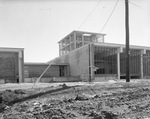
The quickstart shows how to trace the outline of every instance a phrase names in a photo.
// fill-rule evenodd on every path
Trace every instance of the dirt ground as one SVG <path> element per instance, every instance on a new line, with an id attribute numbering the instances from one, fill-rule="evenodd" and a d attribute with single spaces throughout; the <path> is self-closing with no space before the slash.
<path id="1" fill-rule="evenodd" d="M 150 119 L 150 80 L 132 80 L 129 84 L 124 81 L 115 81 L 95 83 L 81 83 L 83 82 L 75 83 L 68 83 L 42 84 L 38 84 L 32 89 L 33 84 L 18 84 L 12 84 L 0 85 L 0 119 Z M 15 86 L 15 88 L 10 88 Z"/>

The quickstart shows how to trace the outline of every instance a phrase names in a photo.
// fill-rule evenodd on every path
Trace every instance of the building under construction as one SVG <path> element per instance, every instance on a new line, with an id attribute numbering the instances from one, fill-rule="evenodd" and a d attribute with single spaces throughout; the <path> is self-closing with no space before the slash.
<path id="1" fill-rule="evenodd" d="M 59 54 L 60 56 L 54 61 L 57 63 L 67 63 L 69 66 L 69 72 L 68 76 L 75 76 L 80 78 L 81 80 L 92 81 L 92 80 L 97 81 L 104 79 L 114 79 L 118 78 L 118 79 L 127 77 L 126 76 L 126 50 L 125 45 L 119 44 L 110 43 L 106 43 L 104 42 L 104 38 L 106 34 L 95 33 L 78 31 L 73 31 L 57 43 L 59 43 Z M 131 45 L 130 48 L 130 74 L 131 78 L 150 78 L 150 47 L 137 46 Z"/>
<path id="2" fill-rule="evenodd" d="M 44 74 L 39 82 L 51 82 L 74 81 L 100 81 L 110 79 L 115 79 L 126 78 L 126 50 L 125 45 L 120 44 L 106 43 L 104 41 L 105 34 L 87 32 L 77 31 L 73 31 L 61 40 L 59 42 L 59 57 L 51 61 L 47 63 L 24 63 L 24 48 L 0 48 L 0 83 L 5 83 L 28 82 L 35 82 L 40 76 L 47 67 L 49 68 Z M 150 78 L 150 47 L 135 46 L 133 44 L 130 48 L 130 74 L 131 78 Z M 50 67 L 49 63 L 52 65 Z"/>

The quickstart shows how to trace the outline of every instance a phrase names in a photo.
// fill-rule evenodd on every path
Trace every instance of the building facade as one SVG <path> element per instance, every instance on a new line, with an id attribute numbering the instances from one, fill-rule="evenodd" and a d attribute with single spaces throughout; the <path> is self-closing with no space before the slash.
<path id="1" fill-rule="evenodd" d="M 83 46 L 88 44 L 92 42 L 104 42 L 104 37 L 106 34 L 95 33 L 80 31 L 73 31 L 65 37 L 57 43 L 59 43 L 59 56 L 61 56 L 70 52 Z"/>
<path id="2" fill-rule="evenodd" d="M 67 63 L 56 63 L 58 64 L 52 63 L 25 63 L 24 66 L 24 82 L 28 83 L 32 83 L 38 80 L 39 77 L 41 77 L 39 81 L 40 82 L 48 83 L 55 82 L 72 81 L 77 81 L 80 79 L 77 77 L 70 77 L 69 66 Z"/>
<path id="3" fill-rule="evenodd" d="M 24 76 L 25 78 L 40 77 L 40 76 L 49 65 L 48 63 L 25 63 L 24 66 Z M 52 64 L 44 74 L 42 77 L 46 78 L 51 77 L 67 77 L 69 75 L 68 72 L 68 64 L 58 64 L 60 65 L 56 64 L 57 65 L 53 64 Z"/>
<path id="4" fill-rule="evenodd" d="M 127 77 L 126 76 L 126 54 L 125 49 L 126 51 L 125 45 L 119 44 L 110 43 L 106 43 L 104 42 L 104 38 L 105 34 L 101 34 L 86 32 L 77 31 L 74 31 L 58 42 L 59 44 L 59 51 L 60 57 L 58 57 L 55 61 L 55 62 L 60 63 L 68 63 L 70 68 L 70 76 L 79 76 L 81 80 L 92 81 L 90 80 L 95 80 L 95 81 L 103 79 L 109 79 L 113 78 L 114 79 L 118 78 L 118 79 Z M 131 78 L 150 78 L 150 47 L 147 47 L 130 45 L 130 74 Z"/>
<path id="5" fill-rule="evenodd" d="M 0 83 L 15 83 L 24 82 L 24 77 L 23 73 L 24 67 L 24 49 L 22 48 L 0 48 Z"/>

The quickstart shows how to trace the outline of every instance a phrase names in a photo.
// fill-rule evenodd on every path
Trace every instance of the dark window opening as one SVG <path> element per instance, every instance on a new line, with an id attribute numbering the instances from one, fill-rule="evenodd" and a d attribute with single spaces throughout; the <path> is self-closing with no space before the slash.
<path id="1" fill-rule="evenodd" d="M 60 66 L 59 68 L 60 72 L 60 77 L 64 77 L 65 75 L 65 67 L 64 66 Z"/>
<path id="2" fill-rule="evenodd" d="M 105 74 L 105 69 L 104 68 L 100 68 L 96 70 L 95 73 L 96 74 Z"/>

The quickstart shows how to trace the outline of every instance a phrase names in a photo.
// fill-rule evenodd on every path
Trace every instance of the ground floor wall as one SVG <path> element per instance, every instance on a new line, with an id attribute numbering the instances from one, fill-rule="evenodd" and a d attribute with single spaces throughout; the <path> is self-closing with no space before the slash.
<path id="1" fill-rule="evenodd" d="M 111 74 L 106 74 L 108 75 L 95 75 L 94 82 L 101 82 L 105 81 L 103 82 L 110 80 L 116 80 L 117 79 L 117 75 L 113 74 L 115 75 Z"/>
<path id="2" fill-rule="evenodd" d="M 0 49 L 0 83 L 16 83 L 23 82 L 23 72 L 22 74 L 23 70 L 23 64 L 24 60 L 23 55 L 23 51 L 21 50 L 14 49 L 10 49 L 4 48 L 6 49 L 1 48 L 3 49 Z"/>
<path id="3" fill-rule="evenodd" d="M 143 54 L 142 58 L 143 56 L 142 61 L 143 59 L 143 78 L 149 78 L 150 80 L 150 51 L 146 51 L 146 52 L 147 53 Z"/>
<path id="4" fill-rule="evenodd" d="M 70 52 L 70 53 L 67 54 L 63 56 L 59 57 L 56 59 L 55 60 L 56 65 L 58 62 L 58 64 L 61 63 L 68 63 L 69 65 L 69 70 L 70 74 L 69 72 L 70 75 L 68 76 L 73 77 L 80 77 L 78 78 L 82 81 L 83 79 L 84 81 L 89 79 L 89 73 L 90 61 L 89 56 L 90 58 L 89 51 L 90 53 L 89 46 L 90 45 L 86 45 L 82 47 Z"/>
<path id="5" fill-rule="evenodd" d="M 126 52 L 125 47 L 121 47 L 117 46 L 116 47 L 109 45 L 111 46 L 105 46 L 97 45 L 95 46 L 94 47 L 94 66 L 98 68 L 94 71 L 94 73 L 95 77 L 99 77 L 98 76 L 102 77 L 102 75 L 105 75 L 104 78 L 106 77 L 110 78 L 110 76 L 111 74 L 113 78 L 114 75 L 117 75 L 118 79 L 122 78 L 126 78 Z M 130 51 L 130 77 L 135 79 L 138 78 L 149 78 L 150 76 L 150 50 L 146 49 L 132 48 L 131 46 Z M 119 50 L 122 49 L 122 51 Z"/>
<path id="6" fill-rule="evenodd" d="M 130 69 L 130 75 L 132 79 L 132 77 L 135 78 L 141 78 L 141 50 L 137 49 L 131 49 L 130 52 L 130 67 L 129 65 Z M 126 75 L 126 55 L 125 48 L 121 54 L 120 52 L 120 69 L 121 77 L 125 77 Z"/>
<path id="7" fill-rule="evenodd" d="M 57 77 L 67 77 L 68 75 L 68 66 L 64 65 L 66 66 L 62 65 L 53 65 L 48 68 L 48 69 L 47 71 L 46 69 L 49 65 L 50 64 L 44 65 L 35 64 L 37 65 L 33 64 L 35 65 L 30 64 L 29 66 L 29 64 L 25 64 L 24 69 L 24 77 L 27 78 L 37 78 L 41 76 L 42 75 L 42 78 L 48 78 L 52 77 L 50 78 Z M 43 76 L 42 73 L 46 70 L 46 72 L 45 72 Z"/>
<path id="8" fill-rule="evenodd" d="M 73 77 L 53 77 L 45 78 L 41 78 L 39 82 L 44 83 L 51 83 L 64 82 L 77 82 L 81 81 L 79 76 L 78 78 L 77 76 L 75 77 L 71 76 Z M 35 83 L 36 82 L 38 78 L 34 77 L 32 78 L 25 78 L 24 82 L 27 83 Z"/>
<path id="9" fill-rule="evenodd" d="M 65 55 L 58 58 L 57 61 L 59 62 L 68 63 L 70 67 L 70 76 L 79 76 L 82 82 L 83 81 L 89 81 L 91 77 L 92 81 L 96 81 L 106 79 L 115 79 L 126 78 L 126 51 L 125 46 L 121 45 L 114 45 L 116 46 L 109 44 L 110 45 L 105 44 L 101 45 L 101 44 L 96 45 L 94 44 L 90 44 L 83 47 L 82 47 Z M 149 78 L 150 76 L 150 59 L 148 58 L 150 55 L 149 50 L 141 47 L 137 47 L 137 50 L 135 47 L 131 47 L 130 50 L 130 74 L 131 78 L 135 79 L 136 78 Z"/>

